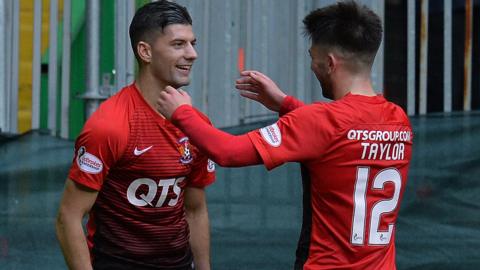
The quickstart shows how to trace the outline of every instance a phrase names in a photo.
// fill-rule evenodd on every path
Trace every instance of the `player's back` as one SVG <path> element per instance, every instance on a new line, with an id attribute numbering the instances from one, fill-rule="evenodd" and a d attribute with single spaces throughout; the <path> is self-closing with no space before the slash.
<path id="1" fill-rule="evenodd" d="M 412 133 L 408 119 L 402 109 L 380 96 L 370 97 L 349 94 L 341 100 L 327 104 L 316 104 L 308 106 L 311 115 L 317 122 L 313 131 L 323 144 L 317 157 L 303 162 L 307 169 L 311 188 L 312 224 L 308 258 L 303 269 L 395 269 L 395 260 L 394 229 L 403 192 L 406 184 L 408 167 L 411 155 Z"/>

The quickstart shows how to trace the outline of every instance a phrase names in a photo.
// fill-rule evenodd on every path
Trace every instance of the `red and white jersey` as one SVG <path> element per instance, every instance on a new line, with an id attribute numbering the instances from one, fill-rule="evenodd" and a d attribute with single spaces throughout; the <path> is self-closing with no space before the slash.
<path id="1" fill-rule="evenodd" d="M 295 161 L 302 163 L 302 176 L 307 188 L 310 205 L 307 205 L 307 216 L 302 227 L 302 234 L 297 251 L 297 261 L 303 259 L 299 267 L 305 269 L 365 269 L 372 270 L 395 269 L 395 223 L 398 215 L 400 203 L 406 185 L 408 168 L 411 157 L 413 135 L 408 118 L 400 107 L 387 101 L 380 95 L 372 97 L 349 94 L 343 98 L 331 103 L 316 103 L 301 107 L 283 116 L 273 125 L 248 133 L 267 168 L 271 169 L 286 162 Z"/>
<path id="2" fill-rule="evenodd" d="M 88 234 L 87 238 L 94 265 L 97 258 L 115 261 L 117 266 L 121 262 L 142 266 L 147 266 L 162 269 L 169 269 L 191 265 L 192 255 L 189 244 L 189 231 L 184 211 L 184 188 L 189 186 L 202 188 L 212 183 L 215 177 L 214 165 L 192 145 L 182 132 L 158 114 L 145 101 L 136 87 L 132 84 L 104 102 L 86 123 L 75 144 L 75 155 L 68 177 L 81 185 L 100 191 L 91 210 L 87 226 Z M 208 118 L 199 112 L 203 119 L 208 122 Z"/>

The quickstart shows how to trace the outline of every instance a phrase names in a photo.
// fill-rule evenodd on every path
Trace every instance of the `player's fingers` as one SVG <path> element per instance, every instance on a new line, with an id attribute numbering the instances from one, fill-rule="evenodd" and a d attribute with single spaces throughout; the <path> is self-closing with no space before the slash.
<path id="1" fill-rule="evenodd" d="M 189 94 L 188 93 L 188 92 L 182 90 L 182 94 L 186 99 L 188 102 L 189 103 L 191 103 L 191 98 Z"/>
<path id="2" fill-rule="evenodd" d="M 247 70 L 241 73 L 242 76 L 251 76 L 253 73 L 254 77 L 255 75 L 259 77 L 262 77 L 266 79 L 269 79 L 268 76 L 267 76 L 261 72 L 256 70 Z"/>
<path id="3" fill-rule="evenodd" d="M 264 86 L 268 86 L 270 83 L 271 82 L 268 77 L 263 76 L 256 72 L 251 72 L 253 73 L 250 73 L 251 78 L 257 83 L 262 85 Z"/>
<path id="4" fill-rule="evenodd" d="M 253 92 L 258 93 L 259 91 L 258 87 L 252 85 L 246 84 L 238 84 L 234 86 L 236 87 L 235 88 L 239 90 L 244 90 Z"/>
<path id="5" fill-rule="evenodd" d="M 161 105 L 162 107 L 165 104 L 168 99 L 170 94 L 165 91 L 161 91 L 157 100 L 157 104 Z"/>
<path id="6" fill-rule="evenodd" d="M 240 74 L 242 76 L 249 76 L 250 72 L 252 72 L 252 70 L 243 70 L 245 71 L 241 71 Z"/>
<path id="7" fill-rule="evenodd" d="M 183 96 L 189 97 L 187 96 L 189 96 L 187 92 L 180 88 L 178 89 L 177 89 L 179 93 Z"/>
<path id="8" fill-rule="evenodd" d="M 255 70 L 254 75 L 257 75 L 267 80 L 270 80 L 270 78 L 261 72 L 256 71 Z"/>
<path id="9" fill-rule="evenodd" d="M 166 89 L 163 91 L 161 91 L 159 97 L 162 99 L 164 99 L 170 95 L 170 94 Z"/>
<path id="10" fill-rule="evenodd" d="M 247 91 L 240 91 L 240 95 L 247 98 L 254 100 L 254 101 L 258 101 L 259 99 L 259 98 L 258 94 Z"/>
<path id="11" fill-rule="evenodd" d="M 176 89 L 171 86 L 166 86 L 163 92 L 165 92 L 169 94 L 171 94 L 177 91 Z"/>
<path id="12" fill-rule="evenodd" d="M 251 73 L 260 73 L 259 71 L 253 70 L 245 70 L 240 73 L 242 76 L 250 76 Z"/>
<path id="13" fill-rule="evenodd" d="M 235 81 L 238 84 L 257 84 L 257 80 L 256 82 L 251 76 L 243 76 L 239 78 Z"/>

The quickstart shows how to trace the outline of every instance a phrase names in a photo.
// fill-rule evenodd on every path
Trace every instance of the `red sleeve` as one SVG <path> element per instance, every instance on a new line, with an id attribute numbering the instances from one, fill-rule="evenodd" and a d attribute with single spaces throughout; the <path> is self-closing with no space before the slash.
<path id="1" fill-rule="evenodd" d="M 69 173 L 68 177 L 77 183 L 96 190 L 100 190 L 105 178 L 111 168 L 120 157 L 125 149 L 128 132 L 121 129 L 121 125 L 117 122 L 108 121 L 93 115 L 85 124 L 81 133 L 77 138 L 75 144 L 75 155 Z"/>
<path id="2" fill-rule="evenodd" d="M 199 150 L 197 146 L 193 144 L 197 149 L 196 150 L 198 158 L 194 159 L 196 161 L 192 164 L 192 168 L 191 172 L 187 177 L 188 181 L 187 182 L 189 186 L 200 188 L 203 188 L 211 184 L 215 181 L 215 163 L 209 159 L 204 153 L 204 152 Z M 199 111 L 195 111 L 202 120 L 210 126 L 212 126 L 212 124 L 208 118 L 208 117 L 203 114 Z"/>
<path id="3" fill-rule="evenodd" d="M 187 175 L 187 180 L 188 186 L 203 188 L 211 184 L 215 181 L 215 164 L 209 159 L 205 155 L 199 154 L 199 158 L 197 160 L 192 166 L 191 174 Z"/>
<path id="4" fill-rule="evenodd" d="M 191 106 L 187 105 L 183 105 L 176 109 L 172 116 L 171 121 L 188 136 L 194 145 L 221 166 L 230 167 L 235 167 L 253 165 L 262 163 L 260 158 L 248 136 L 246 135 L 235 136 L 219 130 L 208 124 L 199 116 Z"/>
<path id="5" fill-rule="evenodd" d="M 280 116 L 282 116 L 296 109 L 305 105 L 302 101 L 299 100 L 292 96 L 286 96 L 282 102 L 279 113 Z"/>
<path id="6" fill-rule="evenodd" d="M 280 118 L 276 123 L 258 130 L 249 132 L 248 135 L 252 141 L 261 157 L 267 169 L 271 169 L 281 165 L 287 162 L 304 162 L 321 157 L 323 155 L 335 133 L 334 129 L 330 123 L 329 117 L 324 107 L 318 104 L 302 107 Z"/>

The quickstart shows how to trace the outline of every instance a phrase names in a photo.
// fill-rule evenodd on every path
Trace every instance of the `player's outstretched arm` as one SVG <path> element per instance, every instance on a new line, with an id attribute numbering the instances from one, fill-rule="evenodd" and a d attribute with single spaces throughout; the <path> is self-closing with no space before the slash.
<path id="1" fill-rule="evenodd" d="M 273 111 L 278 112 L 280 111 L 281 105 L 284 99 L 287 95 L 278 87 L 274 81 L 264 74 L 260 72 L 252 70 L 241 71 L 241 78 L 237 79 L 235 86 L 240 91 L 240 95 L 258 102 L 265 106 L 267 108 Z"/>
<path id="2" fill-rule="evenodd" d="M 69 269 L 92 269 L 91 261 L 84 231 L 82 225 L 82 219 L 90 210 L 96 199 L 98 192 L 82 186 L 69 179 L 67 179 L 63 196 L 59 209 L 56 224 L 56 234 Z"/>
<path id="3" fill-rule="evenodd" d="M 235 167 L 253 165 L 263 163 L 253 144 L 247 134 L 236 136 L 227 133 L 217 129 L 205 122 L 193 108 L 190 103 L 188 94 L 182 90 L 176 90 L 170 87 L 162 91 L 157 102 L 157 107 L 158 111 L 186 134 L 194 145 L 198 147 L 203 152 L 211 159 L 221 166 L 228 167 Z"/>

